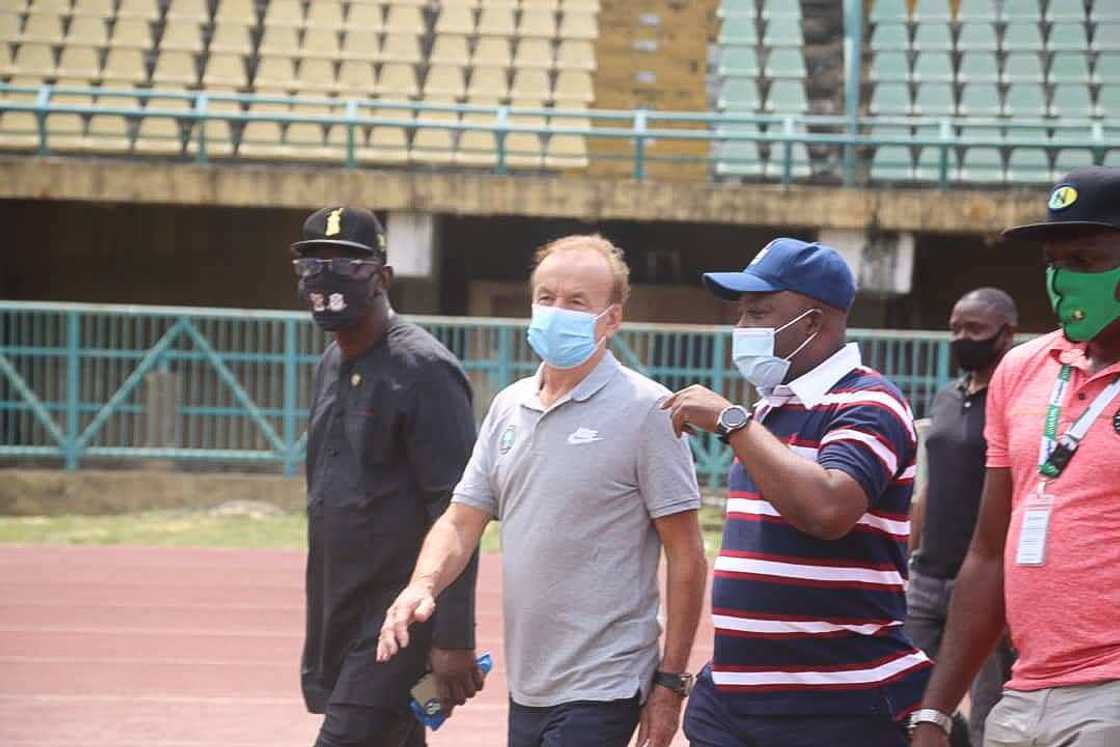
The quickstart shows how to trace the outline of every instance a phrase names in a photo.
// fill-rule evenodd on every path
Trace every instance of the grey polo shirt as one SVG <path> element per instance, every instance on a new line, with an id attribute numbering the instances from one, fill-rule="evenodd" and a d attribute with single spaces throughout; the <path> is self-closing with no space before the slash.
<path id="1" fill-rule="evenodd" d="M 608 352 L 594 370 L 570 393 L 545 410 L 538 398 L 541 371 L 504 389 L 492 403 L 469 462 L 451 500 L 485 511 L 502 522 L 506 662 L 511 696 L 520 705 L 540 707 L 581 700 L 606 701 L 646 694 L 659 658 L 658 577 L 660 543 L 651 519 L 700 508 L 699 492 L 688 441 L 673 434 L 668 414 L 657 406 L 670 393 L 663 386 L 623 366 Z"/>

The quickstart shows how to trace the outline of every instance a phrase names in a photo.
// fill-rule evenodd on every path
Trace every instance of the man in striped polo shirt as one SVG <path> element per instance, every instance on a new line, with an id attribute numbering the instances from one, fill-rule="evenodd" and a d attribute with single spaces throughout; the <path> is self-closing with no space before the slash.
<path id="1" fill-rule="evenodd" d="M 840 255 L 829 247 L 781 237 L 767 245 L 742 272 L 705 274 L 704 282 L 714 294 L 738 304 L 740 318 L 733 334 L 733 358 L 742 375 L 755 386 L 761 397 L 753 413 L 698 385 L 682 390 L 665 403 L 677 429 L 715 432 L 733 448 L 736 457 L 730 472 L 727 518 L 713 585 L 714 657 L 698 678 L 685 715 L 685 731 L 693 744 L 706 747 L 905 746 L 905 717 L 919 704 L 931 664 L 904 634 L 907 546 L 916 443 L 912 414 L 900 391 L 879 373 L 862 365 L 858 346 L 845 343 L 847 316 L 856 292 L 852 273 Z"/>

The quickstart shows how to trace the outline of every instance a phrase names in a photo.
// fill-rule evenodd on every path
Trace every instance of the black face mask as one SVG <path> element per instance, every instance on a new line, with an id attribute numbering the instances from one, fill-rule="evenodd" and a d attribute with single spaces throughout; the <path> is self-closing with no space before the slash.
<path id="1" fill-rule="evenodd" d="M 986 368 L 996 360 L 998 354 L 997 343 L 1003 333 L 1003 327 L 996 334 L 989 338 L 982 340 L 974 340 L 966 338 L 962 338 L 951 341 L 950 348 L 953 357 L 961 369 L 968 372 L 973 372 Z"/>
<path id="2" fill-rule="evenodd" d="M 370 313 L 377 292 L 375 287 L 376 275 L 372 278 L 346 278 L 328 271 L 324 271 L 299 280 L 298 291 L 299 298 L 309 306 L 315 322 L 325 331 L 336 331 L 355 326 Z"/>

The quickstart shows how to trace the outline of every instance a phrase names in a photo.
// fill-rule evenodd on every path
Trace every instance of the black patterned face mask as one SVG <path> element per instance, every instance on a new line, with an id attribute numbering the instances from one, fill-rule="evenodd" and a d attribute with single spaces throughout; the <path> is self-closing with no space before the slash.
<path id="1" fill-rule="evenodd" d="M 298 289 L 299 298 L 307 304 L 316 323 L 325 331 L 336 331 L 355 326 L 370 313 L 373 300 L 376 296 L 376 276 L 369 278 L 345 278 L 330 272 L 321 272 L 312 276 L 300 279 Z"/>

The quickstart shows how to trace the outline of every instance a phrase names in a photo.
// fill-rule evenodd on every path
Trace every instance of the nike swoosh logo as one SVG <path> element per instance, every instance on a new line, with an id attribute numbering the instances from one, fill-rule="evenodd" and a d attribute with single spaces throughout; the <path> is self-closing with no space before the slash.
<path id="1" fill-rule="evenodd" d="M 577 437 L 575 434 L 568 436 L 567 443 L 571 445 L 580 445 L 604 440 L 600 437 Z"/>

